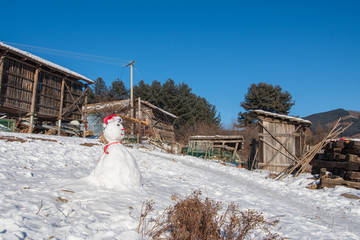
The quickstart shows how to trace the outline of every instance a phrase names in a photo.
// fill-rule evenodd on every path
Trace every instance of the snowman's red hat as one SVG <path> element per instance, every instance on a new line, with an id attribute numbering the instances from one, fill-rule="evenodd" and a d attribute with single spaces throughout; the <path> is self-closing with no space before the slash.
<path id="1" fill-rule="evenodd" d="M 121 118 L 118 116 L 114 114 L 115 115 L 110 115 L 105 118 L 104 121 L 104 128 L 106 127 L 108 123 L 112 122 L 117 121 L 120 123 L 122 123 L 122 118 Z"/>

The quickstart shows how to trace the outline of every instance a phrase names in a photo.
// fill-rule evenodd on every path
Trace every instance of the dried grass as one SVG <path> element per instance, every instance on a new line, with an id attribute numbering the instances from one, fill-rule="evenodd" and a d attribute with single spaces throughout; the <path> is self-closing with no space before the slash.
<path id="1" fill-rule="evenodd" d="M 15 141 L 23 143 L 27 141 L 26 140 L 21 138 L 14 137 L 8 136 L 2 136 L 4 137 L 0 137 L 0 140 L 6 140 L 6 142 L 15 142 Z"/>
<path id="2" fill-rule="evenodd" d="M 57 142 L 57 140 L 52 139 L 38 138 L 32 137 L 28 137 L 28 139 L 37 140 L 44 141 L 53 142 Z"/>
<path id="3" fill-rule="evenodd" d="M 270 232 L 271 228 L 278 221 L 269 222 L 265 220 L 262 214 L 252 210 L 241 211 L 235 203 L 230 203 L 223 212 L 223 204 L 206 198 L 204 200 L 200 197 L 201 191 L 196 191 L 183 199 L 173 196 L 174 206 L 170 206 L 163 211 L 157 218 L 149 217 L 153 209 L 154 202 L 151 200 L 146 202 L 143 206 L 138 228 L 138 232 L 144 237 L 151 239 L 167 239 L 176 240 L 193 239 L 222 240 L 236 239 L 237 240 L 248 238 L 252 234 L 262 231 L 263 235 L 262 239 L 281 239 L 278 235 Z"/>
<path id="4" fill-rule="evenodd" d="M 99 146 L 102 144 L 94 143 L 82 143 L 79 145 L 84 146 L 90 147 L 95 146 Z"/>

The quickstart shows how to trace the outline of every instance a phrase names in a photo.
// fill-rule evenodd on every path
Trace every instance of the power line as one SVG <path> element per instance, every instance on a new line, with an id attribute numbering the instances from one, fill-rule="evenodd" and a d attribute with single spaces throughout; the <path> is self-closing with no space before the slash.
<path id="1" fill-rule="evenodd" d="M 134 67 L 141 81 L 142 79 L 143 81 L 143 79 L 140 74 L 136 67 Z"/>
<path id="2" fill-rule="evenodd" d="M 75 52 L 47 48 L 29 45 L 16 43 L 9 42 L 5 42 L 3 43 L 9 44 L 16 45 L 28 48 L 35 52 L 38 52 L 47 54 L 60 56 L 73 58 L 78 59 L 95 62 L 113 65 L 118 66 L 122 66 L 130 60 L 124 59 L 95 55 L 91 54 L 87 54 Z"/>

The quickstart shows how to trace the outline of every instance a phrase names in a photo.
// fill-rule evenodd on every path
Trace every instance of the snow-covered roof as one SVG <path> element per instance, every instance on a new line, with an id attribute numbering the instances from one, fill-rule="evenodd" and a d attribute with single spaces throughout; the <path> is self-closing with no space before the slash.
<path id="1" fill-rule="evenodd" d="M 87 82 L 88 83 L 92 84 L 95 82 L 82 75 L 56 64 L 37 56 L 30 53 L 11 46 L 6 44 L 2 42 L 0 42 L 0 48 L 10 51 L 18 55 L 20 55 L 27 58 L 32 60 L 40 64 L 57 70 L 67 75 L 69 75 L 79 80 L 83 80 Z"/>
<path id="2" fill-rule="evenodd" d="M 275 113 L 267 112 L 269 111 L 257 110 L 251 110 L 251 112 L 253 112 L 259 115 L 267 117 L 271 117 L 276 119 L 287 120 L 287 121 L 310 126 L 312 125 L 311 121 L 296 117 L 285 115 Z"/>
<path id="3" fill-rule="evenodd" d="M 90 113 L 95 112 L 99 112 L 109 110 L 109 109 L 112 110 L 115 108 L 120 110 L 130 105 L 130 100 L 122 100 L 118 101 L 114 101 L 104 102 L 98 103 L 88 104 L 86 110 Z"/>
<path id="4" fill-rule="evenodd" d="M 177 116 L 162 109 L 158 107 L 157 107 L 154 105 L 146 101 L 141 100 L 142 103 L 149 106 L 150 107 L 154 109 L 156 109 L 162 112 L 167 115 L 171 116 L 171 117 L 176 119 L 178 118 Z"/>
<path id="5" fill-rule="evenodd" d="M 196 136 L 192 136 L 191 135 L 190 140 L 244 140 L 244 137 L 240 135 L 216 135 L 210 136 L 198 135 Z"/>
<path id="6" fill-rule="evenodd" d="M 116 108 L 120 110 L 121 109 L 130 105 L 130 99 L 126 99 L 126 100 L 115 101 L 99 103 L 89 104 L 87 106 L 87 111 L 92 112 L 112 109 Z M 179 118 L 177 116 L 162 109 L 146 101 L 141 100 L 141 103 L 144 104 L 153 109 L 155 109 L 175 119 Z"/>

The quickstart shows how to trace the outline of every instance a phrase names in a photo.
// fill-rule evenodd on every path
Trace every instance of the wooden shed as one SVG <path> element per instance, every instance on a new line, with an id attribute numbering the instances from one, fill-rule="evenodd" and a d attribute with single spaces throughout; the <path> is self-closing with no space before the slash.
<path id="1" fill-rule="evenodd" d="M 306 145 L 305 132 L 312 124 L 310 121 L 295 117 L 273 113 L 260 110 L 252 110 L 251 112 L 257 115 L 259 127 L 259 142 L 257 152 L 258 150 L 258 168 L 279 172 L 303 156 L 306 150 Z"/>
<path id="2" fill-rule="evenodd" d="M 178 117 L 148 102 L 138 98 L 134 102 L 134 108 L 132 112 L 131 108 L 130 99 L 115 101 L 91 104 L 87 104 L 86 111 L 88 118 L 88 129 L 94 131 L 95 135 L 100 135 L 102 132 L 103 119 L 107 116 L 112 114 L 116 114 L 124 119 L 124 125 L 128 136 L 135 136 L 139 134 L 141 136 L 147 136 L 157 140 L 160 140 L 170 142 L 175 142 L 175 137 L 173 121 Z"/>
<path id="3" fill-rule="evenodd" d="M 93 81 L 77 73 L 27 52 L 21 50 L 0 42 L 0 112 L 5 113 L 11 118 L 28 118 L 29 130 L 30 134 L 36 125 L 40 126 L 43 121 L 57 122 L 58 130 L 60 134 L 60 127 L 62 122 L 76 120 L 86 121 L 86 117 L 82 111 L 82 106 L 86 100 L 87 85 L 93 84 Z"/>
<path id="4" fill-rule="evenodd" d="M 213 159 L 217 159 L 226 161 L 235 162 L 240 161 L 239 153 L 243 147 L 244 140 L 243 136 L 239 135 L 215 135 L 213 136 L 191 136 L 189 139 L 189 144 L 187 147 L 183 147 L 181 152 L 192 156 L 201 157 L 206 159 L 210 158 Z"/>

